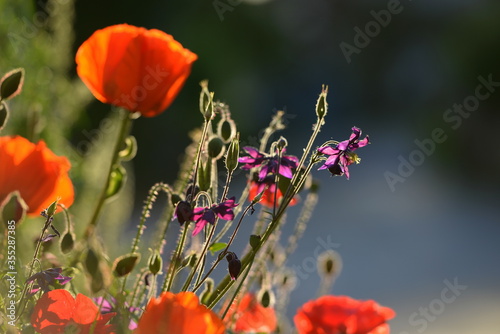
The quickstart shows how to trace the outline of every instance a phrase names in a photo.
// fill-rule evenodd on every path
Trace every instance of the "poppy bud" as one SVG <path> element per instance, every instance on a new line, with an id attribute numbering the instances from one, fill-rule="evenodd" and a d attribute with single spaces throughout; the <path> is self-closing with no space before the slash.
<path id="1" fill-rule="evenodd" d="M 118 257 L 115 261 L 113 265 L 113 271 L 117 277 L 122 277 L 129 274 L 134 268 L 137 263 L 139 262 L 140 258 L 140 254 L 136 253 L 132 253 L 134 254 L 129 254 Z"/>
<path id="2" fill-rule="evenodd" d="M 260 290 L 257 297 L 261 305 L 266 308 L 271 306 L 274 305 L 275 301 L 275 297 L 271 290 L 265 289 L 261 289 L 263 290 Z"/>
<path id="3" fill-rule="evenodd" d="M 249 242 L 251 246 L 254 251 L 258 250 L 258 249 L 260 246 L 261 239 L 260 235 L 251 235 L 249 239 Z"/>
<path id="4" fill-rule="evenodd" d="M 192 214 L 193 216 L 193 211 L 191 207 L 191 204 L 186 201 L 181 201 L 177 204 L 174 215 L 178 220 L 181 226 L 182 226 L 184 222 L 191 220 Z"/>
<path id="5" fill-rule="evenodd" d="M 212 294 L 214 286 L 214 281 L 211 277 L 207 278 L 204 284 L 204 288 L 205 287 L 200 296 L 200 299 L 201 303 L 205 304 L 208 300 L 209 298 Z"/>
<path id="6" fill-rule="evenodd" d="M 326 115 L 328 110 L 328 105 L 326 101 L 326 99 L 328 91 L 328 86 L 322 86 L 322 91 L 317 101 L 316 108 L 316 113 L 319 119 L 323 119 Z"/>
<path id="7" fill-rule="evenodd" d="M 0 81 L 0 100 L 4 100 L 15 96 L 20 93 L 23 85 L 24 77 L 25 72 L 23 68 L 17 68 L 5 74 Z"/>
<path id="8" fill-rule="evenodd" d="M 70 252 L 74 247 L 74 236 L 71 232 L 67 231 L 63 236 L 60 243 L 61 252 L 64 254 L 66 254 Z"/>
<path id="9" fill-rule="evenodd" d="M 326 251 L 319 255 L 318 260 L 317 269 L 318 267 L 318 272 L 321 277 L 328 278 L 332 278 L 336 277 L 340 274 L 342 267 L 342 261 L 340 255 L 335 251 L 330 249 Z"/>
<path id="10" fill-rule="evenodd" d="M 234 252 L 227 252 L 229 253 L 225 256 L 228 262 L 228 270 L 231 277 L 231 280 L 236 280 L 240 272 L 241 268 L 241 263 Z"/>
<path id="11" fill-rule="evenodd" d="M 89 274 L 93 276 L 94 275 L 98 272 L 99 264 L 99 259 L 97 255 L 93 249 L 89 248 L 86 255 L 85 260 L 85 266 Z"/>
<path id="12" fill-rule="evenodd" d="M 2 130 L 8 119 L 9 113 L 7 105 L 2 101 L 0 103 L 0 131 Z"/>
<path id="13" fill-rule="evenodd" d="M 217 160 L 221 158 L 225 150 L 225 146 L 221 138 L 220 138 L 216 136 L 209 139 L 208 144 L 207 152 L 209 157 Z"/>

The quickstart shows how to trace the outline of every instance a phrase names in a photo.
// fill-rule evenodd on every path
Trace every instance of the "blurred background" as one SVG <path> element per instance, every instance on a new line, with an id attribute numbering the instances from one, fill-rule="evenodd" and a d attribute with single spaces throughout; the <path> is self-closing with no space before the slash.
<path id="1" fill-rule="evenodd" d="M 204 1 L 80 1 L 58 0 L 47 2 L 0 0 L 0 68 L 3 73 L 15 67 L 25 67 L 27 72 L 24 94 L 11 102 L 11 109 L 25 111 L 13 115 L 7 133 L 20 133 L 34 140 L 45 138 L 58 154 L 68 155 L 73 162 L 77 191 L 83 196 L 99 189 L 99 176 L 85 184 L 77 177 L 108 163 L 88 151 L 98 150 L 93 143 L 98 136 L 111 107 L 96 102 L 76 76 L 73 59 L 78 46 L 96 30 L 113 24 L 124 23 L 164 30 L 199 56 L 184 89 L 169 109 L 155 119 L 141 118 L 134 123 L 133 133 L 139 142 L 138 156 L 127 166 L 130 178 L 117 208 L 106 213 L 113 222 L 137 216 L 149 188 L 158 181 L 174 182 L 180 156 L 189 141 L 187 133 L 203 122 L 198 112 L 199 80 L 208 79 L 217 99 L 229 104 L 244 143 L 255 141 L 276 110 L 286 110 L 288 127 L 282 134 L 288 138 L 290 154 L 300 155 L 315 121 L 314 107 L 322 84 L 329 85 L 327 125 L 320 134 L 318 144 L 330 139 L 345 140 L 356 125 L 371 137 L 371 145 L 358 151 L 362 164 L 351 167 L 351 180 L 318 172 L 313 174 L 321 183 L 318 206 L 294 256 L 286 263 L 297 272 L 298 286 L 291 296 L 287 315 L 291 319 L 297 308 L 311 298 L 320 280 L 310 260 L 318 246 L 329 245 L 341 255 L 344 267 L 331 292 L 360 299 L 373 299 L 396 310 L 398 315 L 391 323 L 392 334 L 499 333 L 500 323 L 500 161 L 498 131 L 500 123 L 500 2 L 492 0 L 418 1 L 251 0 L 241 1 L 214 0 Z M 443 290 L 458 284 L 458 288 L 445 296 L 457 296 L 452 303 L 443 299 Z M 74 208 L 76 217 L 84 217 L 88 207 L 82 204 Z M 115 231 L 107 231 L 113 239 L 118 237 Z M 58 19 L 47 20 L 49 12 Z"/>

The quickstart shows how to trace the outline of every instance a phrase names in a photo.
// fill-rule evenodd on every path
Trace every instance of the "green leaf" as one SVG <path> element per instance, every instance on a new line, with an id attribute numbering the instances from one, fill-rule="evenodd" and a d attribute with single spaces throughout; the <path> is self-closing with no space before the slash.
<path id="1" fill-rule="evenodd" d="M 214 255 L 214 253 L 223 249 L 226 247 L 227 247 L 227 243 L 224 243 L 220 242 L 218 243 L 213 244 L 209 247 L 209 251 Z"/>
<path id="2" fill-rule="evenodd" d="M 126 179 L 126 171 L 124 167 L 120 165 L 117 165 L 113 171 L 112 170 L 106 193 L 106 199 L 107 199 L 114 196 L 121 190 L 125 183 Z"/>

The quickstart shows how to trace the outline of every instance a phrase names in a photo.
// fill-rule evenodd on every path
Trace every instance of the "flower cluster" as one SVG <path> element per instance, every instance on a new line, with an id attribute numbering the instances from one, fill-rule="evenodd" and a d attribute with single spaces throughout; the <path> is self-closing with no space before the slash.
<path id="1" fill-rule="evenodd" d="M 61 333 L 98 334 L 119 333 L 168 333 L 183 334 L 262 333 L 285 332 L 294 325 L 299 334 L 332 333 L 368 334 L 389 334 L 388 321 L 396 315 L 394 311 L 371 300 L 361 301 L 345 296 L 324 295 L 303 305 L 296 311 L 292 325 L 282 313 L 294 286 L 294 274 L 287 274 L 287 259 L 292 255 L 318 201 L 312 173 L 319 161 L 324 163 L 318 169 L 349 178 L 349 166 L 361 160 L 354 151 L 369 144 L 368 136 L 360 140 L 361 130 L 354 126 L 349 140 L 327 142 L 319 147 L 314 145 L 327 116 L 327 87 L 323 88 L 316 104 L 317 122 L 300 158 L 287 153 L 288 141 L 282 137 L 272 143 L 275 133 L 284 129 L 283 112 L 276 113 L 256 147 L 245 145 L 240 153 L 240 136 L 227 105 L 215 100 L 206 80 L 202 82 L 199 102 L 202 127 L 192 135 L 193 143 L 187 149 L 178 179 L 172 186 L 159 181 L 149 192 L 130 251 L 122 251 L 125 246 L 103 242 L 99 233 L 110 228 L 103 216 L 104 208 L 123 191 L 127 173 L 124 163 L 134 158 L 138 142 L 130 133 L 131 124 L 139 116 L 156 117 L 171 105 L 190 75 L 192 64 L 199 57 L 162 31 L 120 24 L 95 31 L 76 52 L 77 75 L 99 101 L 117 106 L 119 129 L 112 139 L 107 171 L 102 171 L 104 181 L 92 203 L 72 204 L 80 199 L 70 177 L 70 164 L 68 158 L 56 155 L 43 140 L 35 144 L 17 135 L 0 137 L 0 215 L 9 222 L 4 235 L 16 234 L 14 225 L 26 218 L 33 227 L 41 230 L 39 237 L 19 246 L 33 251 L 33 258 L 18 260 L 0 257 L 11 272 L 28 270 L 23 282 L 12 289 L 20 295 L 14 302 L 17 312 L 1 315 L 11 320 L 0 324 L 0 332 L 33 330 L 41 334 Z M 8 112 L 6 101 L 22 93 L 24 69 L 17 69 L 6 74 L 0 81 L 0 130 L 7 129 Z M 327 253 L 319 256 L 328 268 L 320 272 L 321 282 L 318 291 L 328 293 L 341 266 L 330 261 Z M 304 203 L 288 242 L 280 240 L 290 206 L 300 204 Z M 157 224 L 146 222 L 160 192 L 167 195 L 166 209 Z M 240 197 L 232 196 L 238 186 L 233 180 L 241 170 L 245 171 L 247 182 Z M 77 187 L 86 181 L 79 170 L 71 174 Z M 221 278 L 214 274 L 223 262 L 227 267 L 227 275 Z M 120 255 L 113 261 L 109 259 L 109 248 L 115 246 Z M 156 229 L 146 242 L 142 239 L 146 227 Z M 63 224 L 64 233 L 57 231 Z"/>

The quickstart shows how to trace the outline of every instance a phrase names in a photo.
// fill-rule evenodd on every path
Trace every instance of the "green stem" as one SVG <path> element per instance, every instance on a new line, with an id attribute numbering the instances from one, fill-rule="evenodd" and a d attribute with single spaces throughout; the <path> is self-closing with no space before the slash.
<path id="1" fill-rule="evenodd" d="M 161 292 L 170 291 L 172 286 L 176 271 L 177 265 L 178 264 L 185 245 L 188 229 L 188 224 L 187 222 L 183 225 L 184 227 L 181 238 L 177 244 L 177 246 L 172 256 L 166 276 L 162 286 Z"/>
<path id="2" fill-rule="evenodd" d="M 86 229 L 83 237 L 84 241 L 88 241 L 91 236 L 93 235 L 98 222 L 98 219 L 107 197 L 107 191 L 109 183 L 111 179 L 111 175 L 116 165 L 119 161 L 119 153 L 121 149 L 123 142 L 125 138 L 129 133 L 132 122 L 132 114 L 128 111 L 124 109 L 118 109 L 121 114 L 121 122 L 120 127 L 117 138 L 115 143 L 110 165 L 107 174 L 105 183 L 98 200 L 97 205 L 95 209 L 92 217 Z"/>

